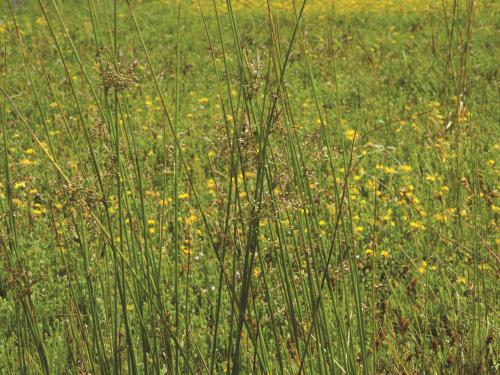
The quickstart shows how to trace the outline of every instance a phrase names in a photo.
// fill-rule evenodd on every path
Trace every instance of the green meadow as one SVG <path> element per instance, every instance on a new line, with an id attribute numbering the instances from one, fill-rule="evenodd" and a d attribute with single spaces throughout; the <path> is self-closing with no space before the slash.
<path id="1" fill-rule="evenodd" d="M 500 230 L 500 175 L 499 4 L 492 0 L 2 0 L 0 7 L 0 374 L 497 374 L 500 369 Z"/>

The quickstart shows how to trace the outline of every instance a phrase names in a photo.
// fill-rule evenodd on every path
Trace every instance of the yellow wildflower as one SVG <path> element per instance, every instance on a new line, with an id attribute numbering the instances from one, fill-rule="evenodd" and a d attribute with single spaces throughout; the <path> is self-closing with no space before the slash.
<path id="1" fill-rule="evenodd" d="M 345 131 L 345 136 L 347 140 L 352 141 L 355 139 L 356 135 L 356 131 L 352 129 L 349 129 Z"/>
<path id="2" fill-rule="evenodd" d="M 385 250 L 381 250 L 383 251 L 380 251 L 380 256 L 384 257 L 385 258 L 389 257 L 390 254 L 389 251 Z"/>
<path id="3" fill-rule="evenodd" d="M 410 221 L 410 226 L 412 229 L 419 230 L 423 230 L 425 229 L 425 225 L 423 223 L 416 221 L 412 221 L 411 223 Z"/>
<path id="4" fill-rule="evenodd" d="M 186 221 L 186 225 L 190 226 L 190 225 L 194 224 L 197 220 L 198 219 L 196 215 L 193 214 L 191 215 L 190 216 L 186 218 L 185 223 Z"/>
<path id="5" fill-rule="evenodd" d="M 422 275 L 424 274 L 427 267 L 427 263 L 426 261 L 422 261 L 419 267 L 418 268 L 418 272 Z"/>
<path id="6" fill-rule="evenodd" d="M 399 167 L 399 168 L 402 172 L 406 173 L 412 171 L 412 167 L 410 165 L 404 164 Z"/>

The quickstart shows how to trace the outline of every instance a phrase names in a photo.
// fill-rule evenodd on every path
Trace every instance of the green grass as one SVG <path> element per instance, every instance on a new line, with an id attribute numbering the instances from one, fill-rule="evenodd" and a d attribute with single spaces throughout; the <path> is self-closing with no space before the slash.
<path id="1" fill-rule="evenodd" d="M 500 367 L 498 283 L 499 267 L 499 144 L 498 46 L 499 8 L 494 1 L 351 1 L 301 0 L 243 1 L 36 0 L 0 3 L 0 260 L 0 374 L 171 374 L 261 374 L 496 373 Z"/>

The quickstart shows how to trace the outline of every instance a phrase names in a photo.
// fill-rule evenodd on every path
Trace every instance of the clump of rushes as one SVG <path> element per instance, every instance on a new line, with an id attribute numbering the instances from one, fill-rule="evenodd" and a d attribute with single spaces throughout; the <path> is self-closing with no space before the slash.
<path id="1" fill-rule="evenodd" d="M 75 1 L 39 0 L 0 3 L 0 374 L 315 374 L 496 373 L 500 362 L 498 289 L 499 145 L 497 69 L 495 50 L 497 3 L 492 0 L 394 1 L 308 0 L 97 0 Z"/>
<path id="2" fill-rule="evenodd" d="M 99 56 L 98 61 L 100 68 L 99 72 L 102 82 L 102 86 L 107 94 L 111 88 L 118 92 L 128 89 L 137 85 L 139 81 L 134 72 L 137 66 L 138 62 L 134 60 L 132 63 L 125 67 L 120 63 L 113 64 L 100 57 Z"/>

